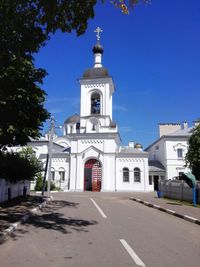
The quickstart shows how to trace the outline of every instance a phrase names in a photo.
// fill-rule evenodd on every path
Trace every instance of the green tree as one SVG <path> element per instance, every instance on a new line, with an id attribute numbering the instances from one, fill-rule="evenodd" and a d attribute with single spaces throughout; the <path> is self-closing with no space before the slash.
<path id="1" fill-rule="evenodd" d="M 44 122 L 50 115 L 44 107 L 44 103 L 46 94 L 41 88 L 42 81 L 46 74 L 46 70 L 38 69 L 34 66 L 33 53 L 38 52 L 41 46 L 45 45 L 45 42 L 50 38 L 50 34 L 58 30 L 65 32 L 70 32 L 75 29 L 78 35 L 82 34 L 86 29 L 88 19 L 94 16 L 93 8 L 97 0 L 84 1 L 70 0 L 10 0 L 1 0 L 0 5 L 0 97 L 0 147 L 16 145 L 25 145 L 31 138 L 36 138 L 40 136 L 40 131 Z"/>
<path id="2" fill-rule="evenodd" d="M 37 175 L 36 183 L 35 187 L 35 191 L 41 191 L 42 190 L 43 182 L 43 178 L 41 174 L 41 173 Z"/>
<path id="3" fill-rule="evenodd" d="M 188 151 L 186 155 L 186 162 L 188 166 L 192 171 L 192 172 L 195 176 L 197 180 L 200 180 L 200 125 L 198 125 L 192 130 L 192 134 L 189 139 L 189 146 Z"/>
<path id="4" fill-rule="evenodd" d="M 27 160 L 35 167 L 36 173 L 40 173 L 38 172 L 42 171 L 43 167 L 42 168 L 42 163 L 36 156 L 36 154 L 32 147 L 28 146 L 27 147 L 23 147 L 19 152 L 19 156 L 22 158 L 26 159 Z"/>
<path id="5" fill-rule="evenodd" d="M 35 156 L 33 150 L 29 148 L 24 148 L 22 152 L 18 153 L 0 151 L 0 177 L 10 181 L 15 182 L 22 180 L 34 180 L 37 174 L 41 172 L 42 170 L 42 166 L 40 162 Z"/>
<path id="6" fill-rule="evenodd" d="M 42 80 L 45 75 L 45 71 L 40 69 L 35 69 L 30 59 L 13 56 L 9 64 L 0 65 L 0 139 L 0 147 L 15 145 L 25 145 L 30 139 L 30 137 L 35 138 L 40 137 L 40 131 L 43 125 L 43 122 L 47 119 L 49 115 L 47 111 L 43 106 L 45 98 L 45 92 L 37 85 L 42 82 Z M 2 58 L 0 55 L 0 63 Z"/>

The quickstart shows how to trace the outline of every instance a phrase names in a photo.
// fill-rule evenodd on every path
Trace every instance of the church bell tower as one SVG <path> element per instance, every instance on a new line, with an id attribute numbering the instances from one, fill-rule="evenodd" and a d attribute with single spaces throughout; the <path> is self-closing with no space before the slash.
<path id="1" fill-rule="evenodd" d="M 117 125 L 112 120 L 112 96 L 115 90 L 115 89 L 112 77 L 109 75 L 108 71 L 102 64 L 103 48 L 100 43 L 100 34 L 102 31 L 99 27 L 95 30 L 97 39 L 96 45 L 93 48 L 94 59 L 94 63 L 93 67 L 88 69 L 83 73 L 83 77 L 79 81 L 81 86 L 80 121 L 80 132 L 85 133 L 102 133 L 117 132 Z"/>

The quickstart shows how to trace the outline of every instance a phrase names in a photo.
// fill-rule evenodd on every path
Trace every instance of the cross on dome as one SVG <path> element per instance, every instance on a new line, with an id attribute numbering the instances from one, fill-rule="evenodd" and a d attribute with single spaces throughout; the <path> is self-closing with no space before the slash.
<path id="1" fill-rule="evenodd" d="M 100 39 L 100 33 L 104 31 L 98 26 L 94 31 L 94 32 L 98 34 L 96 34 L 97 41 L 101 40 Z"/>

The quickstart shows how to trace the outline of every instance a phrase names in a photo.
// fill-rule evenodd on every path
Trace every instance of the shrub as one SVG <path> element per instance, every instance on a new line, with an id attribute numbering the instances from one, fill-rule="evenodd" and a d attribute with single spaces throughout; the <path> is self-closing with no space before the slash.
<path id="1" fill-rule="evenodd" d="M 35 188 L 35 191 L 42 191 L 43 183 L 43 178 L 41 174 L 40 173 L 37 177 Z M 50 190 L 53 191 L 59 191 L 60 189 L 61 188 L 57 187 L 56 186 L 52 181 L 50 185 Z M 47 191 L 48 185 L 48 181 L 46 181 L 45 184 L 45 191 Z"/>

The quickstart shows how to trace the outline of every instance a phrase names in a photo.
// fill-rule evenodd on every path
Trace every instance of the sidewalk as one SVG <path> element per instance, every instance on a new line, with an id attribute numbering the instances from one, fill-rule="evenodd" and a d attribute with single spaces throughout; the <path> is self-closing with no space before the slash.
<path id="1" fill-rule="evenodd" d="M 47 198 L 45 198 L 41 196 L 28 196 L 26 197 L 21 197 L 14 199 L 9 202 L 0 203 L 0 242 L 4 240 L 6 236 L 15 230 L 20 223 L 26 220 L 27 220 L 30 215 L 30 213 L 34 211 L 38 208 L 42 207 L 46 199 Z"/>
<path id="2" fill-rule="evenodd" d="M 200 225 L 200 208 L 195 207 L 186 205 L 178 201 L 162 198 L 158 198 L 157 196 L 157 192 L 152 192 L 148 193 L 133 193 L 131 198 L 130 199 L 138 202 L 145 205 L 162 211 L 181 218 L 186 220 Z"/>

